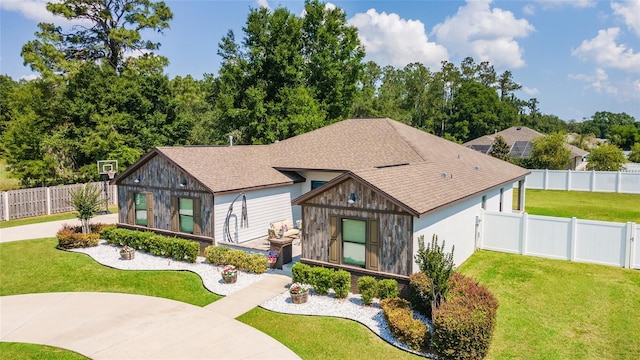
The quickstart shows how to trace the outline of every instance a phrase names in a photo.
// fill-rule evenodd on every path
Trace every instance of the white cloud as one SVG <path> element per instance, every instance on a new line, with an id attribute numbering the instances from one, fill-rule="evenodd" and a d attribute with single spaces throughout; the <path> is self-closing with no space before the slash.
<path id="1" fill-rule="evenodd" d="M 0 0 L 0 9 L 7 11 L 19 12 L 25 17 L 40 22 L 52 23 L 59 26 L 68 27 L 75 25 L 87 25 L 87 21 L 72 21 L 60 16 L 54 15 L 46 9 L 47 2 L 58 2 L 61 0 Z"/>
<path id="2" fill-rule="evenodd" d="M 594 38 L 590 40 L 584 40 L 577 49 L 572 50 L 572 55 L 576 56 L 585 61 L 591 61 L 602 66 L 619 69 L 630 72 L 636 73 L 640 73 L 640 53 L 634 53 L 633 49 L 627 48 L 624 44 L 617 45 L 615 41 L 621 30 L 616 27 L 598 31 L 598 35 Z"/>
<path id="3" fill-rule="evenodd" d="M 524 6 L 522 10 L 526 15 L 534 15 L 535 13 L 535 8 L 533 5 L 529 4 L 528 4 Z"/>
<path id="4" fill-rule="evenodd" d="M 539 90 L 536 88 L 523 87 L 521 90 L 523 92 L 527 95 L 530 96 L 534 96 L 539 95 Z"/>
<path id="5" fill-rule="evenodd" d="M 576 8 L 591 8 L 596 7 L 598 1 L 592 0 L 537 0 L 536 2 L 544 8 L 557 8 L 566 6 Z"/>
<path id="6" fill-rule="evenodd" d="M 624 3 L 618 3 L 612 2 L 611 7 L 616 15 L 622 17 L 626 25 L 631 29 L 635 31 L 636 35 L 640 36 L 640 0 L 633 0 L 629 1 L 625 1 Z"/>
<path id="7" fill-rule="evenodd" d="M 598 93 L 617 94 L 617 88 L 612 85 L 607 74 L 604 69 L 598 67 L 593 75 L 581 74 L 569 74 L 569 78 L 572 79 L 584 82 L 586 89 L 593 89 Z"/>
<path id="8" fill-rule="evenodd" d="M 265 8 L 269 10 L 271 9 L 268 3 L 268 0 L 257 0 L 256 2 L 259 7 L 261 7 Z"/>
<path id="9" fill-rule="evenodd" d="M 434 27 L 432 32 L 436 37 L 439 43 L 443 44 L 451 52 L 462 58 L 472 56 L 476 62 L 488 61 L 496 67 L 518 68 L 525 65 L 523 58 L 523 50 L 520 45 L 515 39 L 527 36 L 536 29 L 525 19 L 516 19 L 512 12 L 496 8 L 490 9 L 491 0 L 476 1 L 468 0 L 466 4 L 458 9 L 457 13 Z"/>
<path id="10" fill-rule="evenodd" d="M 379 13 L 374 9 L 370 9 L 365 13 L 359 13 L 348 20 L 349 24 L 358 28 L 359 38 L 365 49 L 368 59 L 374 61 L 382 66 L 389 65 L 401 67 L 413 62 L 419 62 L 429 68 L 438 68 L 442 60 L 447 60 L 449 56 L 446 48 L 429 40 L 422 22 L 418 20 L 407 20 L 394 13 L 389 14 L 385 12 Z"/>
<path id="11" fill-rule="evenodd" d="M 24 75 L 20 77 L 20 81 L 21 80 L 31 81 L 36 79 L 40 77 L 39 75 L 35 74 L 27 74 L 29 75 Z"/>

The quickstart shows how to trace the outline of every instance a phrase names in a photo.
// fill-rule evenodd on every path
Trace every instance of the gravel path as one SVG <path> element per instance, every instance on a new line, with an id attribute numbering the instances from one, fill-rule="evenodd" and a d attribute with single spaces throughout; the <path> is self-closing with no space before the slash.
<path id="1" fill-rule="evenodd" d="M 118 269 L 127 270 L 187 270 L 198 274 L 202 279 L 205 288 L 214 293 L 221 295 L 228 295 L 257 282 L 275 272 L 271 269 L 264 274 L 258 274 L 239 272 L 236 284 L 224 284 L 221 278 L 222 267 L 217 266 L 207 263 L 204 257 L 198 257 L 195 263 L 188 263 L 155 256 L 142 252 L 136 251 L 134 260 L 122 260 L 119 255 L 120 247 L 107 244 L 103 239 L 97 247 L 74 249 L 69 251 L 87 254 L 101 264 Z M 359 295 L 350 293 L 346 299 L 336 299 L 332 293 L 325 296 L 316 294 L 311 290 L 307 303 L 303 304 L 293 304 L 287 291 L 259 305 L 268 310 L 283 313 L 293 314 L 331 316 L 354 320 L 364 325 L 386 341 L 402 349 L 424 356 L 430 356 L 429 354 L 419 353 L 410 350 L 404 345 L 398 342 L 391 333 L 376 299 L 371 306 L 363 306 Z M 420 318 L 428 324 L 428 319 Z"/>

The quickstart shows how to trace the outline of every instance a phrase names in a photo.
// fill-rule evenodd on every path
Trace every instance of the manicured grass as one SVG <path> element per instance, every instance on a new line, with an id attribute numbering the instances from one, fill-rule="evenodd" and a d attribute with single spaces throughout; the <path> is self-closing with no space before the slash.
<path id="1" fill-rule="evenodd" d="M 6 342 L 0 342 L 0 359 L 23 360 L 43 359 L 70 360 L 79 360 L 88 359 L 88 358 L 72 351 L 44 345 L 24 343 Z"/>
<path id="2" fill-rule="evenodd" d="M 640 195 L 634 194 L 607 193 L 589 192 L 565 191 L 538 190 L 526 189 L 525 206 L 525 211 L 529 214 L 562 217 L 576 217 L 582 219 L 618 222 L 625 222 L 632 221 L 640 224 Z"/>
<path id="3" fill-rule="evenodd" d="M 478 251 L 458 269 L 463 273 L 473 277 L 492 291 L 499 301 L 497 326 L 487 359 L 637 359 L 640 349 L 640 328 L 637 323 L 640 318 L 640 271 L 605 266 L 539 258 L 485 251 Z"/>
<path id="4" fill-rule="evenodd" d="M 187 271 L 129 271 L 112 269 L 101 265 L 85 254 L 67 252 L 56 249 L 57 242 L 56 238 L 0 243 L 0 296 L 30 293 L 61 292 L 110 292 L 136 294 L 167 298 L 203 307 L 221 298 L 205 289 L 199 276 Z M 113 256 L 119 256 L 115 251 Z"/>
<path id="5" fill-rule="evenodd" d="M 422 358 L 394 347 L 357 322 L 339 318 L 282 314 L 259 308 L 255 308 L 236 319 L 271 336 L 289 348 L 304 360 L 317 359 L 321 360 L 328 359 L 417 359 Z"/>
<path id="6" fill-rule="evenodd" d="M 0 222 L 0 228 L 6 228 L 16 226 L 26 225 L 47 222 L 63 220 L 77 219 L 75 212 L 67 212 L 64 213 L 48 215 L 19 219 L 4 221 Z M 118 210 L 117 205 L 110 205 L 109 210 L 113 213 L 117 213 Z M 104 210 L 104 207 L 101 209 Z"/>

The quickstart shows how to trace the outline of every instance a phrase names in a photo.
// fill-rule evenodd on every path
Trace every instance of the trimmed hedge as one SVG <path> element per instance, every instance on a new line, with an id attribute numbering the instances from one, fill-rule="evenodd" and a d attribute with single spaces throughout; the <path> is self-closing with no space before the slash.
<path id="1" fill-rule="evenodd" d="M 370 305 L 373 299 L 377 294 L 377 282 L 374 277 L 370 276 L 363 276 L 358 279 L 357 284 L 359 293 L 361 294 L 361 298 L 364 305 Z"/>
<path id="2" fill-rule="evenodd" d="M 196 262 L 200 247 L 198 242 L 183 239 L 168 237 L 156 234 L 152 232 L 132 230 L 120 228 L 110 227 L 104 229 L 101 233 L 102 238 L 110 244 L 123 246 L 126 245 L 138 250 L 150 253 L 155 256 L 171 257 L 176 260 L 181 261 Z"/>
<path id="3" fill-rule="evenodd" d="M 233 265 L 239 270 L 261 274 L 267 271 L 267 260 L 266 256 L 259 254 L 249 254 L 241 250 L 237 250 L 222 246 L 214 246 L 212 245 L 205 248 L 205 257 L 208 262 L 216 266 Z"/>
<path id="4" fill-rule="evenodd" d="M 94 232 L 87 234 L 82 233 L 81 227 L 73 227 L 65 225 L 57 232 L 56 236 L 58 240 L 58 248 L 67 249 L 93 247 L 98 245 L 100 237 L 100 233 Z"/>
<path id="5" fill-rule="evenodd" d="M 404 299 L 398 298 L 388 298 L 380 301 L 380 303 L 383 313 L 391 331 L 398 341 L 406 345 L 411 349 L 417 351 L 421 351 L 429 345 L 430 341 L 430 333 L 426 324 L 419 320 L 413 318 L 413 312 L 410 307 L 410 303 Z"/>
<path id="6" fill-rule="evenodd" d="M 312 267 L 311 274 L 313 282 L 312 284 L 317 294 L 322 295 L 326 295 L 331 287 L 332 283 L 333 276 L 334 270 L 329 268 L 319 267 Z"/>
<path id="7" fill-rule="evenodd" d="M 346 298 L 349 294 L 351 278 L 351 274 L 344 270 L 338 270 L 333 273 L 332 278 L 332 288 L 334 289 L 336 298 Z"/>
<path id="8" fill-rule="evenodd" d="M 398 284 L 397 280 L 393 279 L 383 279 L 378 281 L 377 288 L 377 297 L 381 300 L 389 298 L 395 298 L 399 296 L 399 291 Z"/>
<path id="9" fill-rule="evenodd" d="M 292 265 L 292 282 L 295 283 L 308 284 L 312 285 L 313 281 L 311 274 L 312 268 L 311 266 L 299 262 Z"/>
<path id="10" fill-rule="evenodd" d="M 470 278 L 455 272 L 449 281 L 449 290 L 446 300 L 437 308 L 433 310 L 434 347 L 442 359 L 479 359 L 486 356 L 490 343 L 495 324 L 498 302 L 488 289 Z"/>

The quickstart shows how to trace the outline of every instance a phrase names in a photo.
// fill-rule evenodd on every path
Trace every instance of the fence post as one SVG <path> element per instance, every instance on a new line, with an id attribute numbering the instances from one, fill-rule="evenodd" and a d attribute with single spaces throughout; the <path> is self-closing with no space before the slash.
<path id="1" fill-rule="evenodd" d="M 544 170 L 543 185 L 543 189 L 546 190 L 548 189 L 548 175 L 549 177 L 548 169 L 546 169 Z"/>
<path id="2" fill-rule="evenodd" d="M 3 193 L 3 199 L 4 205 L 3 203 L 4 213 L 4 219 L 5 221 L 9 221 L 10 217 L 9 210 L 9 195 L 7 191 L 6 191 L 4 192 Z"/>
<path id="3" fill-rule="evenodd" d="M 626 241 L 625 252 L 626 250 L 624 268 L 631 268 L 633 265 L 634 246 L 634 242 L 635 222 L 627 222 L 626 233 Z"/>
<path id="4" fill-rule="evenodd" d="M 570 233 L 570 259 L 568 260 L 574 261 L 576 260 L 576 256 L 577 234 L 577 218 L 572 216 L 571 220 Z"/>
<path id="5" fill-rule="evenodd" d="M 616 193 L 620 193 L 621 187 L 621 173 L 619 170 L 616 175 Z"/>
<path id="6" fill-rule="evenodd" d="M 596 174 L 595 170 L 592 170 L 591 172 L 590 191 L 593 192 L 595 191 L 595 186 L 596 180 L 595 178 Z"/>
<path id="7" fill-rule="evenodd" d="M 567 171 L 566 189 L 567 191 L 571 191 L 571 181 L 572 171 L 570 170 Z"/>
<path id="8" fill-rule="evenodd" d="M 51 207 L 52 209 L 51 202 L 51 192 L 50 187 L 45 187 L 46 201 L 46 213 L 47 215 L 51 215 Z"/>
<path id="9" fill-rule="evenodd" d="M 522 223 L 521 224 L 521 250 L 520 254 L 522 255 L 526 255 L 527 236 L 528 220 L 528 215 L 525 211 L 522 216 L 521 219 Z"/>

